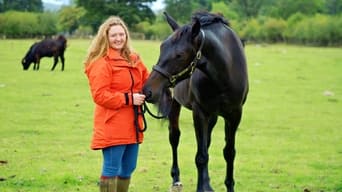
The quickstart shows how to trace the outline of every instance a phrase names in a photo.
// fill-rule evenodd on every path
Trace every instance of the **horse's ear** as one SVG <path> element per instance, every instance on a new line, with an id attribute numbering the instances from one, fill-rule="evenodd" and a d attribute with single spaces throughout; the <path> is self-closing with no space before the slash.
<path id="1" fill-rule="evenodd" d="M 166 12 L 164 12 L 164 14 L 168 23 L 171 27 L 173 31 L 174 31 L 179 28 L 179 26 L 175 20 Z"/>
<path id="2" fill-rule="evenodd" d="M 199 34 L 201 25 L 200 24 L 200 23 L 198 19 L 194 19 L 196 20 L 192 23 L 192 38 L 194 38 Z"/>

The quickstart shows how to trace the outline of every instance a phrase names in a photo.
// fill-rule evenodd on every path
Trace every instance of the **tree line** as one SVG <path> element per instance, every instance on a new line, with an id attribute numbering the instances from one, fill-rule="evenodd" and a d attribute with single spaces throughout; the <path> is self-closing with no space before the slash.
<path id="1" fill-rule="evenodd" d="M 164 10 L 171 14 L 179 23 L 184 24 L 189 22 L 193 12 L 200 10 L 206 10 L 219 13 L 225 16 L 230 22 L 235 31 L 243 38 L 249 41 L 262 42 L 286 42 L 303 44 L 324 45 L 342 45 L 342 0 L 249 0 L 164 0 L 165 8 Z M 162 12 L 152 12 L 150 5 L 157 0 L 73 0 L 71 5 L 63 7 L 56 12 L 44 12 L 43 5 L 41 0 L 0 0 L 0 34 L 2 37 L 15 38 L 22 38 L 53 35 L 59 33 L 64 33 L 76 36 L 92 36 L 104 19 L 111 15 L 117 15 L 123 18 L 131 30 L 133 38 L 158 39 L 163 39 L 169 35 L 171 31 L 164 20 Z"/>

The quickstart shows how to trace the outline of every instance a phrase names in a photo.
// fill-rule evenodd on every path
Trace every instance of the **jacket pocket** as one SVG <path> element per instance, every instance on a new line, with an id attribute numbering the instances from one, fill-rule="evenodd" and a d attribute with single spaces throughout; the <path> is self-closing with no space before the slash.
<path id="1" fill-rule="evenodd" d="M 108 121 L 109 121 L 118 114 L 119 110 L 116 110 L 106 109 L 106 111 L 104 119 L 104 123 L 108 123 Z"/>

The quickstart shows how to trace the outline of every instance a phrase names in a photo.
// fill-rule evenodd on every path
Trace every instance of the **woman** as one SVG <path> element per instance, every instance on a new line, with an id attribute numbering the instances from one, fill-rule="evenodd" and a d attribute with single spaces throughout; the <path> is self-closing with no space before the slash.
<path id="1" fill-rule="evenodd" d="M 131 176 L 136 167 L 139 144 L 143 142 L 143 120 L 140 107 L 144 102 L 146 95 L 140 94 L 142 87 L 148 76 L 148 71 L 136 52 L 135 54 L 130 47 L 130 41 L 129 32 L 124 22 L 118 17 L 111 16 L 101 25 L 89 48 L 85 63 L 85 72 L 88 78 L 91 94 L 95 105 L 93 134 L 91 144 L 92 150 L 102 150 L 103 158 L 103 166 L 100 181 L 100 192 L 127 192 L 129 185 Z"/>

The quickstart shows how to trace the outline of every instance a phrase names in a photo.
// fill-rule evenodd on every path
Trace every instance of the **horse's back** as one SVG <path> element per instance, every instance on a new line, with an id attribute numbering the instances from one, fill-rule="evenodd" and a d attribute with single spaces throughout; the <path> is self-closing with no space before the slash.
<path id="1" fill-rule="evenodd" d="M 47 57 L 58 56 L 62 54 L 64 54 L 65 48 L 65 43 L 67 42 L 62 41 L 58 41 L 58 39 L 44 39 L 38 43 L 36 50 L 38 55 L 39 53 L 40 57 Z"/>

